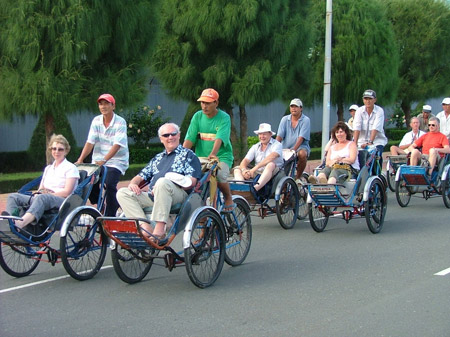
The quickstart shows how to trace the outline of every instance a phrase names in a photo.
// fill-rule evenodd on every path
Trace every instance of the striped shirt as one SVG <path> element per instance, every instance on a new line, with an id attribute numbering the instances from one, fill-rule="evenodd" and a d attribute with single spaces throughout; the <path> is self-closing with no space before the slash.
<path id="1" fill-rule="evenodd" d="M 104 166 L 117 168 L 123 175 L 129 166 L 129 153 L 128 149 L 127 126 L 125 119 L 115 114 L 114 115 L 108 128 L 105 128 L 103 121 L 103 116 L 101 115 L 96 116 L 92 121 L 89 132 L 87 143 L 94 144 L 94 148 L 92 158 L 92 163 L 98 161 L 102 161 L 110 150 L 112 146 L 116 144 L 120 145 L 120 149 Z"/>

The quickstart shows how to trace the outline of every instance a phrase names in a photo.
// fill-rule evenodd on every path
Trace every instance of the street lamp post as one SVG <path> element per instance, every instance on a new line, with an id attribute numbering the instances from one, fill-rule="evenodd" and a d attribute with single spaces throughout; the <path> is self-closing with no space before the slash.
<path id="1" fill-rule="evenodd" d="M 325 153 L 324 149 L 329 139 L 330 119 L 330 108 L 331 104 L 330 100 L 331 84 L 331 47 L 332 25 L 332 0 L 327 0 L 326 7 L 326 21 L 325 44 L 324 76 L 323 110 L 322 131 L 322 150 L 321 154 L 323 159 Z"/>

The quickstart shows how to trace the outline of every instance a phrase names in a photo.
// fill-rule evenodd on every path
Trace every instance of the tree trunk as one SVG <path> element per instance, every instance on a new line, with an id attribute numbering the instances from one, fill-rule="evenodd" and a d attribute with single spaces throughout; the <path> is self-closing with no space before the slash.
<path id="1" fill-rule="evenodd" d="M 55 122 L 53 114 L 49 113 L 45 113 L 45 141 L 46 149 L 50 146 L 49 141 L 52 135 L 55 131 Z M 53 158 L 50 151 L 46 150 L 46 161 L 47 165 L 53 163 Z"/>
<path id="2" fill-rule="evenodd" d="M 232 146 L 233 144 L 233 150 L 234 162 L 240 162 L 239 149 L 238 143 L 238 138 L 235 125 L 234 124 L 234 116 L 232 107 L 228 107 L 224 110 L 229 114 L 231 121 L 231 135 L 230 135 Z"/>
<path id="3" fill-rule="evenodd" d="M 337 113 L 338 121 L 344 121 L 344 106 L 342 102 L 337 104 L 338 108 Z"/>
<path id="4" fill-rule="evenodd" d="M 410 102 L 406 101 L 403 100 L 401 104 L 401 108 L 404 114 L 405 118 L 405 122 L 407 127 L 409 126 L 409 122 L 411 117 L 411 106 Z"/>
<path id="5" fill-rule="evenodd" d="M 247 128 L 248 126 L 245 105 L 240 105 L 239 107 L 240 123 L 240 149 L 241 159 L 244 157 L 247 152 L 248 148 L 247 143 Z"/>

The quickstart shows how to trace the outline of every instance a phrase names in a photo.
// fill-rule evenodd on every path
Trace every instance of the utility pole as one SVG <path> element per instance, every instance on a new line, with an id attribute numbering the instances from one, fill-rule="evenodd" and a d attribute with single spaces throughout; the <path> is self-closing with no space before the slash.
<path id="1" fill-rule="evenodd" d="M 325 44 L 324 76 L 323 108 L 322 135 L 322 150 L 321 155 L 323 159 L 325 146 L 329 140 L 330 120 L 330 112 L 331 104 L 330 100 L 331 84 L 331 48 L 332 26 L 332 0 L 327 0 L 326 5 L 326 21 Z"/>

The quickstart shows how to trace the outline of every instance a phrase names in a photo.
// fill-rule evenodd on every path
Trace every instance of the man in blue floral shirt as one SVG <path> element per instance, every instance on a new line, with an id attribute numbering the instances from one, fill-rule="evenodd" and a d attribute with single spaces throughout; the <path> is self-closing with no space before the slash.
<path id="1" fill-rule="evenodd" d="M 152 206 L 153 210 L 151 216 L 151 220 L 156 223 L 153 230 L 149 225 L 145 224 L 140 225 L 142 229 L 158 239 L 164 238 L 166 224 L 168 223 L 170 210 L 171 206 L 184 201 L 201 176 L 201 165 L 197 156 L 190 150 L 185 148 L 180 145 L 180 131 L 178 125 L 171 123 L 166 123 L 159 128 L 158 133 L 159 137 L 165 148 L 165 150 L 154 157 L 144 169 L 130 181 L 128 187 L 122 188 L 117 192 L 117 199 L 126 217 L 133 218 L 145 218 L 145 214 L 143 208 Z M 170 179 L 165 176 L 170 172 L 174 172 L 184 176 L 188 179 L 182 179 L 177 183 L 176 179 Z M 144 181 L 150 184 L 148 193 L 143 193 L 139 185 Z"/>

